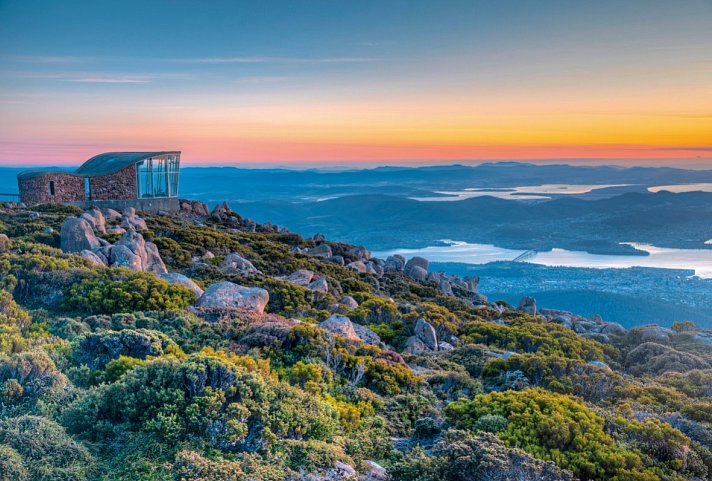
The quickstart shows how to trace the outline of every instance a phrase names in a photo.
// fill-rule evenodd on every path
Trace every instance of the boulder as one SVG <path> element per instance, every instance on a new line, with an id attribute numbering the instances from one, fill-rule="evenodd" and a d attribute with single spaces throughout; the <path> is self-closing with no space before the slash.
<path id="1" fill-rule="evenodd" d="M 147 230 L 147 226 L 145 221 L 139 217 L 134 214 L 134 215 L 130 217 L 125 215 L 122 217 L 121 226 L 127 230 Z"/>
<path id="2" fill-rule="evenodd" d="M 205 291 L 199 286 L 191 279 L 184 275 L 179 273 L 169 272 L 158 274 L 158 278 L 159 277 L 173 284 L 181 285 L 191 290 L 196 293 L 198 299 Z"/>
<path id="3" fill-rule="evenodd" d="M 61 248 L 64 252 L 80 252 L 83 250 L 88 250 L 93 251 L 100 247 L 100 243 L 94 233 L 92 226 L 83 218 L 72 217 L 65 220 L 62 225 L 60 234 L 61 240 L 60 244 Z"/>
<path id="4" fill-rule="evenodd" d="M 407 274 L 415 267 L 421 268 L 427 272 L 429 265 L 429 261 L 421 257 L 415 256 L 410 259 L 406 262 L 404 269 Z"/>
<path id="5" fill-rule="evenodd" d="M 405 257 L 398 255 L 389 256 L 384 263 L 384 270 L 394 272 L 401 272 L 404 270 L 405 262 Z"/>
<path id="6" fill-rule="evenodd" d="M 312 240 L 313 240 L 317 242 L 322 242 L 326 241 L 326 238 L 324 234 L 318 233 L 312 236 Z"/>
<path id="7" fill-rule="evenodd" d="M 226 281 L 213 284 L 207 288 L 203 294 L 197 301 L 195 307 L 212 308 L 244 309 L 262 313 L 269 300 L 269 294 L 265 289 L 254 287 L 246 287 Z"/>
<path id="8" fill-rule="evenodd" d="M 160 255 L 159 251 L 157 247 L 154 243 L 150 242 L 145 242 L 146 258 L 146 262 L 144 266 L 144 271 L 148 272 L 152 272 L 158 274 L 167 273 L 167 269 Z"/>
<path id="9" fill-rule="evenodd" d="M 454 346 L 452 344 L 442 341 L 444 342 L 439 342 L 438 346 L 438 350 L 441 351 L 450 351 L 454 350 Z"/>
<path id="10" fill-rule="evenodd" d="M 452 287 L 449 281 L 445 279 L 441 279 L 439 283 L 438 287 L 441 292 L 446 295 L 453 295 L 453 292 Z"/>
<path id="11" fill-rule="evenodd" d="M 363 467 L 361 479 L 372 481 L 388 481 L 388 475 L 385 468 L 384 468 L 375 462 L 370 460 L 363 461 Z"/>
<path id="12" fill-rule="evenodd" d="M 313 281 L 307 285 L 308 289 L 315 291 L 327 293 L 329 292 L 329 286 L 328 281 L 324 278 L 320 278 Z"/>
<path id="13" fill-rule="evenodd" d="M 128 246 L 119 244 L 110 248 L 109 262 L 111 266 L 127 268 L 135 272 L 139 272 L 143 270 L 143 260 L 131 250 Z"/>
<path id="14" fill-rule="evenodd" d="M 236 252 L 232 252 L 225 256 L 219 267 L 223 271 L 238 271 L 244 275 L 251 275 L 260 273 L 249 260 L 246 259 Z"/>
<path id="15" fill-rule="evenodd" d="M 606 322 L 601 329 L 600 332 L 606 334 L 618 334 L 623 333 L 627 330 L 621 324 L 612 322 Z"/>
<path id="16" fill-rule="evenodd" d="M 327 260 L 329 261 L 337 264 L 343 266 L 345 265 L 345 261 L 342 255 L 334 255 L 334 256 L 328 257 Z"/>
<path id="17" fill-rule="evenodd" d="M 113 222 L 120 221 L 122 216 L 119 212 L 113 209 L 108 208 L 104 210 L 104 214 L 105 220 L 109 222 Z"/>
<path id="18" fill-rule="evenodd" d="M 3 254 L 9 252 L 12 246 L 12 242 L 6 234 L 0 234 L 0 254 Z"/>
<path id="19" fill-rule="evenodd" d="M 438 350 L 438 342 L 436 332 L 433 326 L 428 322 L 421 318 L 419 318 L 416 323 L 414 329 L 414 333 L 420 340 L 424 342 L 427 347 L 431 350 L 436 351 Z"/>
<path id="20" fill-rule="evenodd" d="M 419 266 L 414 266 L 409 270 L 407 272 L 410 277 L 416 281 L 425 282 L 428 274 L 426 270 Z"/>
<path id="21" fill-rule="evenodd" d="M 412 336 L 407 339 L 404 351 L 408 353 L 416 355 L 420 355 L 430 351 L 427 345 L 420 339 L 416 336 Z"/>
<path id="22" fill-rule="evenodd" d="M 361 261 L 365 261 L 370 260 L 372 256 L 370 251 L 363 246 L 359 246 L 351 249 L 350 248 L 350 253 L 354 255 L 357 259 Z"/>
<path id="23" fill-rule="evenodd" d="M 353 328 L 358 337 L 364 342 L 369 344 L 378 345 L 382 344 L 380 337 L 375 332 L 370 329 L 366 327 L 356 323 L 352 323 Z"/>
<path id="24" fill-rule="evenodd" d="M 104 217 L 101 211 L 97 208 L 93 208 L 88 211 L 81 214 L 79 218 L 85 219 L 92 227 L 96 232 L 101 233 L 106 233 L 106 222 Z"/>
<path id="25" fill-rule="evenodd" d="M 593 366 L 609 371 L 611 371 L 611 369 L 606 363 L 599 361 L 590 361 L 586 364 Z"/>
<path id="26" fill-rule="evenodd" d="M 114 227 L 109 227 L 106 231 L 107 234 L 118 234 L 123 235 L 126 231 L 127 230 L 119 226 L 112 226 Z"/>
<path id="27" fill-rule="evenodd" d="M 477 292 L 480 280 L 480 276 L 467 276 L 463 279 L 466 284 L 466 289 L 470 292 Z"/>
<path id="28" fill-rule="evenodd" d="M 360 261 L 355 261 L 350 263 L 346 265 L 346 268 L 353 270 L 360 273 L 367 273 L 368 271 L 366 264 L 362 261 L 358 260 Z"/>
<path id="29" fill-rule="evenodd" d="M 329 258 L 333 256 L 332 250 L 329 245 L 324 243 L 319 245 L 315 247 L 306 249 L 306 253 L 310 255 L 318 257 Z"/>
<path id="30" fill-rule="evenodd" d="M 662 342 L 667 343 L 674 334 L 674 331 L 654 324 L 649 325 L 639 326 L 633 329 L 639 334 L 640 342 Z"/>
<path id="31" fill-rule="evenodd" d="M 304 287 L 306 287 L 312 282 L 314 274 L 312 270 L 300 269 L 285 277 L 278 277 L 278 279 L 282 280 Z"/>
<path id="32" fill-rule="evenodd" d="M 520 301 L 517 309 L 531 315 L 537 315 L 537 308 L 536 301 L 533 297 L 525 296 Z"/>
<path id="33" fill-rule="evenodd" d="M 328 331 L 351 340 L 359 340 L 360 338 L 356 332 L 352 323 L 349 318 L 343 315 L 334 314 L 318 325 Z"/>
<path id="34" fill-rule="evenodd" d="M 89 250 L 82 250 L 80 253 L 81 256 L 89 260 L 93 266 L 102 267 L 106 267 L 106 260 L 96 253 Z"/>
<path id="35" fill-rule="evenodd" d="M 339 300 L 339 304 L 343 305 L 345 307 L 350 310 L 356 309 L 359 305 L 358 303 L 353 297 L 349 296 L 345 296 Z"/>

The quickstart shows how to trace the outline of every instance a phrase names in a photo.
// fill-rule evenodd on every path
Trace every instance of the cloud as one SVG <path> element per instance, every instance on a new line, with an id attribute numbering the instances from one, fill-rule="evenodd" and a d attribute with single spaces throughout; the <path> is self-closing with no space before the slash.
<path id="1" fill-rule="evenodd" d="M 173 61 L 180 63 L 207 64 L 339 64 L 372 62 L 379 59 L 364 57 L 326 57 L 306 58 L 284 57 L 204 57 L 202 58 L 196 58 L 174 59 Z"/>
<path id="2" fill-rule="evenodd" d="M 281 82 L 286 81 L 291 79 L 293 77 L 283 76 L 255 76 L 253 77 L 246 77 L 238 79 L 239 83 L 253 84 L 270 83 Z"/>
<path id="3" fill-rule="evenodd" d="M 27 63 L 46 64 L 56 64 L 77 63 L 81 63 L 89 60 L 89 57 L 67 56 L 7 56 L 6 59 L 11 61 Z"/>
<path id="4" fill-rule="evenodd" d="M 113 74 L 78 72 L 7 72 L 3 75 L 7 77 L 34 79 L 41 79 L 75 83 L 119 84 L 143 84 L 162 79 L 177 79 L 190 77 L 186 74 L 170 74 L 166 73 L 160 74 Z"/>

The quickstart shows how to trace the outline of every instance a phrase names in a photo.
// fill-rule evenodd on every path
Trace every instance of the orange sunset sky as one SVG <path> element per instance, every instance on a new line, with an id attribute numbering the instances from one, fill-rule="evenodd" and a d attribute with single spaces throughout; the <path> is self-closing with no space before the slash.
<path id="1" fill-rule="evenodd" d="M 0 2 L 0 163 L 5 165 L 38 164 L 77 164 L 101 150 L 182 150 L 185 164 L 338 164 L 421 163 L 507 159 L 567 159 L 595 163 L 666 163 L 683 166 L 712 167 L 712 2 L 706 0 L 566 2 L 413 1 L 405 2 L 253 2 L 129 1 L 120 3 L 88 0 L 75 2 L 19 1 Z"/>

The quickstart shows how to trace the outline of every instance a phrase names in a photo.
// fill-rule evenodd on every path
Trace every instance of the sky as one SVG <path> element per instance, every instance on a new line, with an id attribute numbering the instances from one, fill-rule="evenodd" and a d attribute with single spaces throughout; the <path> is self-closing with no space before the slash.
<path id="1" fill-rule="evenodd" d="M 588 163 L 663 164 L 712 168 L 712 0 L 542 0 L 538 1 L 482 0 L 358 0 L 209 1 L 187 0 L 0 0 L 0 165 L 78 164 L 97 153 L 118 150 L 181 150 L 183 164 L 322 165 L 412 164 L 512 159 L 566 159 Z"/>

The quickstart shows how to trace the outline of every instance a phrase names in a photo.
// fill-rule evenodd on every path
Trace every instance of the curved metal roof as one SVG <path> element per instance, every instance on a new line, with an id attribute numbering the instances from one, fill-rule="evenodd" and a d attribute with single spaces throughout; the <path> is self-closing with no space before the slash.
<path id="1" fill-rule="evenodd" d="M 88 160 L 75 171 L 76 175 L 89 176 L 99 176 L 119 171 L 127 166 L 148 158 L 169 154 L 180 154 L 180 151 L 161 151 L 157 152 L 110 152 L 97 155 Z"/>

